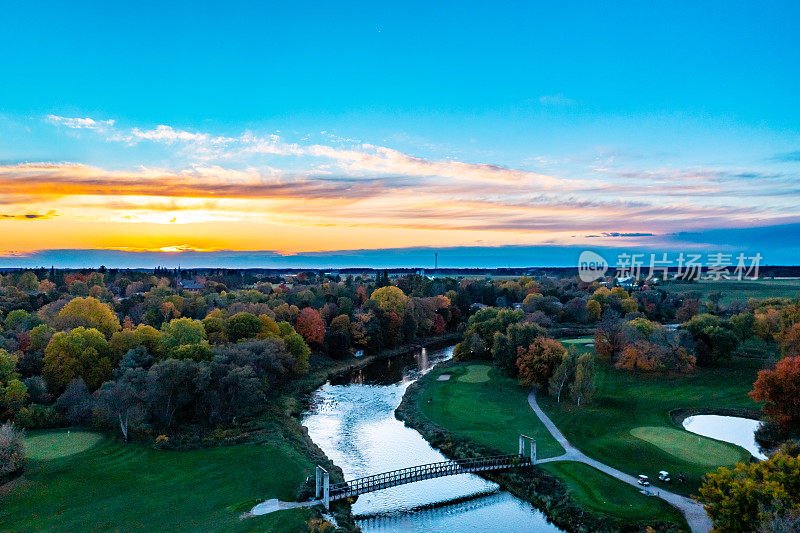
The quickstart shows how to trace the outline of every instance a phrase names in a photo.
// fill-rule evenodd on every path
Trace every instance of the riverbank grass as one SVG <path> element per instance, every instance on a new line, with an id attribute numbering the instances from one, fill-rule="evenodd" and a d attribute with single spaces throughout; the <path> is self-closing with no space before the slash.
<path id="1" fill-rule="evenodd" d="M 538 456 L 544 458 L 563 454 L 564 450 L 547 431 L 527 404 L 528 391 L 520 386 L 517 381 L 506 376 L 498 369 L 487 365 L 467 365 L 455 364 L 431 371 L 434 377 L 421 393 L 418 401 L 421 412 L 436 424 L 468 439 L 507 453 L 517 453 L 519 434 L 526 434 L 536 439 Z M 443 373 L 451 374 L 451 380 L 438 381 L 438 375 Z M 476 376 L 482 379 L 485 374 L 486 381 L 477 381 Z"/>
<path id="2" fill-rule="evenodd" d="M 291 502 L 312 466 L 298 452 L 282 442 L 254 443 L 186 451 L 165 451 L 138 444 L 124 444 L 92 432 L 71 431 L 67 441 L 66 431 L 30 432 L 28 438 L 30 458 L 22 482 L 0 499 L 0 520 L 4 530 L 21 531 L 61 530 L 66 531 L 97 530 L 151 531 L 155 528 L 164 531 L 302 531 L 313 510 L 301 509 L 242 519 L 242 514 L 259 501 L 272 497 Z"/>
<path id="3" fill-rule="evenodd" d="M 567 486 L 572 497 L 584 507 L 589 509 L 594 513 L 622 520 L 636 521 L 657 519 L 678 524 L 686 523 L 679 511 L 660 498 L 644 495 L 635 487 L 618 481 L 588 465 L 572 461 L 557 461 L 544 464 L 542 467 L 563 481 Z"/>

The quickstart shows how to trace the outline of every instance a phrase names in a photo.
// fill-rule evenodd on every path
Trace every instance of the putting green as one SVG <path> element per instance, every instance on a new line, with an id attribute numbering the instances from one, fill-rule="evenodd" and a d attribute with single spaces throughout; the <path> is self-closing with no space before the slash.
<path id="1" fill-rule="evenodd" d="M 469 365 L 467 368 L 467 372 L 459 377 L 458 381 L 470 383 L 474 383 L 489 382 L 489 371 L 491 367 L 487 365 Z"/>
<path id="2" fill-rule="evenodd" d="M 25 440 L 26 457 L 37 460 L 49 460 L 73 455 L 89 449 L 102 439 L 102 435 L 97 433 L 85 431 L 63 431 L 48 432 L 30 435 Z"/>
<path id="3" fill-rule="evenodd" d="M 673 428 L 653 426 L 636 427 L 630 430 L 631 435 L 658 447 L 665 452 L 679 459 L 701 465 L 712 466 L 729 465 L 742 460 L 742 455 L 734 446 Z"/>
<path id="4" fill-rule="evenodd" d="M 580 338 L 561 339 L 560 342 L 563 344 L 586 344 L 594 342 L 594 337 L 582 337 Z"/>

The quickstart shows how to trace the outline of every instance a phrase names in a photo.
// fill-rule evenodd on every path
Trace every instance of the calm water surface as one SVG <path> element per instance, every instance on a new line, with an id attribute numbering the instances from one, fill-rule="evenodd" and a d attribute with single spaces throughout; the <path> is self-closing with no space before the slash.
<path id="1" fill-rule="evenodd" d="M 304 413 L 302 421 L 314 441 L 344 473 L 346 480 L 415 465 L 447 460 L 442 454 L 430 446 L 415 430 L 408 428 L 394 417 L 394 413 L 409 385 L 438 362 L 452 358 L 453 347 L 437 350 L 421 350 L 412 355 L 378 361 L 361 370 L 342 376 L 323 386 L 315 392 L 309 411 Z M 497 485 L 470 473 L 418 482 L 362 495 L 353 506 L 353 512 L 363 532 L 450 532 L 454 531 L 533 532 L 556 532 L 561 530 L 548 523 L 544 515 L 529 504 L 504 491 L 499 491 Z M 431 509 L 420 507 L 476 495 L 474 499 Z"/>
<path id="2" fill-rule="evenodd" d="M 683 427 L 687 430 L 696 434 L 735 444 L 744 448 L 757 458 L 763 460 L 768 458 L 762 453 L 754 437 L 755 432 L 761 425 L 760 421 L 739 417 L 715 415 L 694 415 L 686 418 L 683 422 Z"/>

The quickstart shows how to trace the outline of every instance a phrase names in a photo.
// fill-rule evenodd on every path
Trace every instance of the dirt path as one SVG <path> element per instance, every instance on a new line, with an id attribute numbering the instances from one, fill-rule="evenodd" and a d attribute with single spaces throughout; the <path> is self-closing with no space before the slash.
<path id="1" fill-rule="evenodd" d="M 535 390 L 528 395 L 528 402 L 535 413 L 551 434 L 564 449 L 565 453 L 560 456 L 537 460 L 537 464 L 558 461 L 575 461 L 589 465 L 619 480 L 639 488 L 637 478 L 606 465 L 585 455 L 571 444 L 539 406 L 536 399 Z M 681 511 L 693 533 L 708 533 L 712 528 L 712 523 L 703 507 L 693 499 L 670 492 L 663 489 L 654 489 L 654 494 L 666 501 Z"/>

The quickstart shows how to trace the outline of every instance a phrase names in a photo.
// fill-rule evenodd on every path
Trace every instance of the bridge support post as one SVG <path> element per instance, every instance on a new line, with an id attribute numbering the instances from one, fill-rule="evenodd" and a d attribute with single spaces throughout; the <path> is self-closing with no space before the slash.
<path id="1" fill-rule="evenodd" d="M 535 439 L 522 434 L 520 434 L 519 439 L 519 455 L 521 458 L 525 457 L 525 444 L 527 440 L 529 449 L 529 456 L 532 464 L 536 464 L 536 443 Z"/>
<path id="2" fill-rule="evenodd" d="M 315 499 L 322 499 L 326 509 L 329 509 L 330 503 L 330 486 L 329 473 L 325 469 L 318 465 L 316 468 L 316 482 Z"/>

